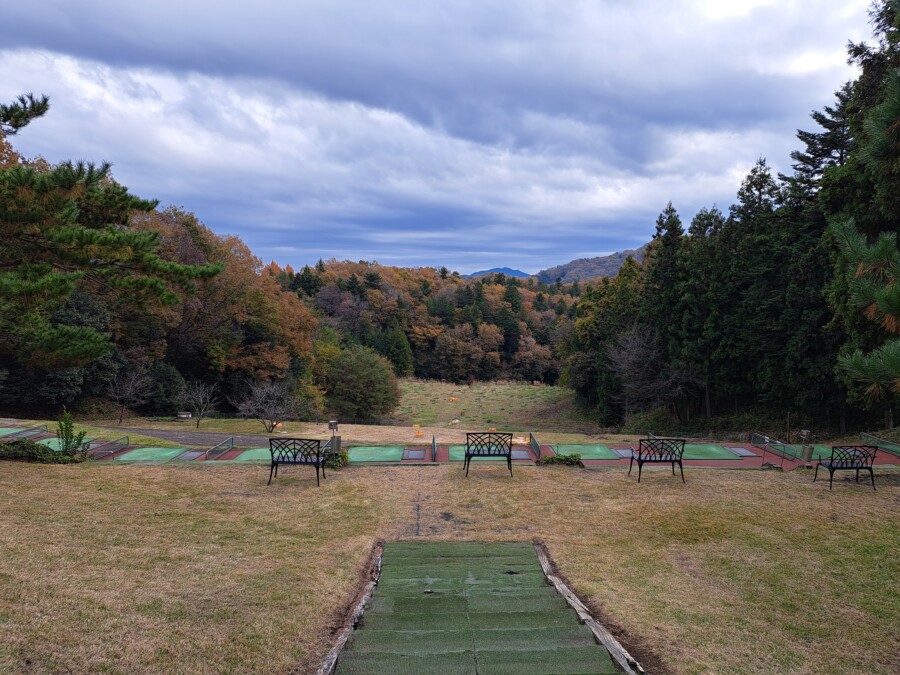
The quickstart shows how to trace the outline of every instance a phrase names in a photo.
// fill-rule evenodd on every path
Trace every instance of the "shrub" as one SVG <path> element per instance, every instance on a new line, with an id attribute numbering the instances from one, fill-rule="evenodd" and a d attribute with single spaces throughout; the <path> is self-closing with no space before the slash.
<path id="1" fill-rule="evenodd" d="M 542 456 L 538 462 L 539 465 L 554 465 L 577 466 L 583 466 L 581 460 L 581 455 L 577 453 L 570 454 L 561 454 L 550 456 Z"/>
<path id="2" fill-rule="evenodd" d="M 81 462 L 83 457 L 72 454 L 57 452 L 43 445 L 27 439 L 22 439 L 0 444 L 0 460 L 17 461 L 50 464 L 67 464 Z"/>
<path id="3" fill-rule="evenodd" d="M 342 450 L 337 453 L 327 453 L 325 460 L 325 466 L 330 469 L 334 470 L 338 470 L 349 463 L 349 452 L 346 450 Z"/>
<path id="4" fill-rule="evenodd" d="M 83 442 L 87 432 L 82 431 L 75 434 L 72 415 L 64 405 L 62 418 L 58 420 L 56 436 L 59 442 L 59 453 L 65 455 L 74 455 L 79 452 L 85 452 L 87 443 Z"/>

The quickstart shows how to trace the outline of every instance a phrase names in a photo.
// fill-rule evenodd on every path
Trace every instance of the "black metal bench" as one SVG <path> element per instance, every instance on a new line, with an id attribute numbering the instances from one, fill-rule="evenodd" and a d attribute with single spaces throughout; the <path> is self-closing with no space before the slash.
<path id="1" fill-rule="evenodd" d="M 510 474 L 512 477 L 512 433 L 484 432 L 466 433 L 466 441 L 464 461 L 464 467 L 467 475 L 472 458 L 481 457 L 506 457 Z"/>
<path id="2" fill-rule="evenodd" d="M 685 483 L 682 460 L 685 443 L 685 439 L 655 438 L 649 439 L 640 439 L 637 451 L 632 447 L 632 454 L 629 464 L 628 476 L 631 474 L 633 464 L 636 460 L 638 467 L 638 482 L 640 482 L 643 463 L 670 463 L 672 467 L 672 472 L 675 476 L 674 465 L 678 464 L 683 482 Z"/>
<path id="3" fill-rule="evenodd" d="M 325 478 L 325 451 L 320 440 L 314 439 L 284 438 L 270 438 L 271 463 L 269 480 L 267 485 L 271 484 L 273 476 L 277 477 L 279 465 L 309 465 L 315 467 L 316 473 L 317 487 L 319 483 L 319 469 L 321 468 L 323 478 Z"/>
<path id="4" fill-rule="evenodd" d="M 831 458 L 826 460 L 822 459 L 817 462 L 814 478 L 815 483 L 819 467 L 823 466 L 829 470 L 829 489 L 832 489 L 834 471 L 843 470 L 855 470 L 857 484 L 859 480 L 859 474 L 861 470 L 867 470 L 870 474 L 873 490 L 875 489 L 873 465 L 878 446 L 864 445 L 845 445 L 841 446 L 832 446 Z"/>

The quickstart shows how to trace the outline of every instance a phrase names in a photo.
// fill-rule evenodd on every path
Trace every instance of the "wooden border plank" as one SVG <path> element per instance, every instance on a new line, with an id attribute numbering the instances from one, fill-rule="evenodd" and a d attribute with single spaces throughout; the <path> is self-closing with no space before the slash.
<path id="1" fill-rule="evenodd" d="M 607 649 L 611 656 L 625 672 L 631 675 L 640 675 L 645 673 L 644 669 L 627 651 L 609 631 L 592 616 L 589 609 L 568 587 L 560 578 L 553 573 L 553 566 L 543 546 L 535 543 L 534 547 L 537 553 L 544 575 L 557 591 L 577 613 L 580 621 L 592 631 L 598 643 Z"/>

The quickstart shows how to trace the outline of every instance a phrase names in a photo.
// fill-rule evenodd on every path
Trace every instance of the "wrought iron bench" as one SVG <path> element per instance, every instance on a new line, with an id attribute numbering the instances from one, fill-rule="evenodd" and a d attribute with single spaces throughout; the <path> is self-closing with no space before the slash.
<path id="1" fill-rule="evenodd" d="M 471 433 L 466 433 L 466 442 L 464 460 L 464 466 L 467 476 L 472 458 L 479 457 L 505 457 L 512 477 L 512 433 L 483 432 Z"/>
<path id="2" fill-rule="evenodd" d="M 831 459 L 821 459 L 817 462 L 814 478 L 815 483 L 819 467 L 823 466 L 829 470 L 829 489 L 832 489 L 834 471 L 843 470 L 855 470 L 857 484 L 859 480 L 859 474 L 861 470 L 867 470 L 870 474 L 873 490 L 875 490 L 874 475 L 872 468 L 877 450 L 877 446 L 865 445 L 846 445 L 842 446 L 832 446 Z"/>
<path id="3" fill-rule="evenodd" d="M 269 480 L 267 485 L 271 484 L 273 476 L 277 477 L 279 465 L 309 465 L 315 467 L 316 473 L 317 487 L 319 483 L 319 469 L 321 468 L 323 478 L 325 478 L 325 451 L 320 440 L 314 439 L 286 438 L 270 438 L 271 463 Z"/>
<path id="4" fill-rule="evenodd" d="M 682 460 L 685 443 L 685 439 L 655 438 L 640 439 L 637 451 L 632 447 L 632 454 L 629 464 L 628 476 L 630 476 L 633 464 L 636 460 L 638 467 L 638 483 L 641 479 L 642 467 L 644 463 L 670 463 L 672 467 L 672 474 L 675 475 L 675 464 L 678 464 L 683 482 L 685 483 Z"/>

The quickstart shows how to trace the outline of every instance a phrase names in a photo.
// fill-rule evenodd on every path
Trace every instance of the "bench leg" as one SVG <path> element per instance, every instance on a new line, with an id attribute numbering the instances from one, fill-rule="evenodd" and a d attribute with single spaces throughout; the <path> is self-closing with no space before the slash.
<path id="1" fill-rule="evenodd" d="M 642 464 L 644 463 L 639 460 L 638 461 L 638 482 L 640 483 L 641 482 Z"/>
<path id="2" fill-rule="evenodd" d="M 633 453 L 630 459 L 628 474 L 626 475 L 630 476 L 631 473 L 634 460 L 634 458 Z"/>
<path id="3" fill-rule="evenodd" d="M 831 490 L 832 488 L 834 471 L 829 466 L 829 489 Z"/>
<path id="4" fill-rule="evenodd" d="M 818 469 L 820 465 L 821 464 L 817 464 L 815 470 L 814 478 L 814 482 L 816 482 L 817 478 Z"/>
<path id="5" fill-rule="evenodd" d="M 272 463 L 270 467 L 270 474 L 269 479 L 267 485 L 270 485 L 273 477 L 273 473 L 278 464 Z"/>
<path id="6" fill-rule="evenodd" d="M 858 484 L 859 480 L 859 469 L 856 469 L 856 481 Z"/>
<path id="7" fill-rule="evenodd" d="M 870 476 L 872 484 L 873 490 L 876 490 L 874 480 L 874 474 L 873 470 L 870 466 L 868 469 L 870 473 Z"/>
<path id="8" fill-rule="evenodd" d="M 681 461 L 678 462 L 678 463 L 683 483 L 686 483 L 685 478 L 684 480 L 683 466 Z M 673 466 L 673 476 L 674 474 L 674 464 Z"/>
<path id="9" fill-rule="evenodd" d="M 317 488 L 320 484 L 319 479 L 319 467 L 316 463 L 314 466 L 316 472 Z"/>
<path id="10" fill-rule="evenodd" d="M 471 457 L 467 456 L 464 459 L 464 464 L 465 474 L 466 478 L 468 476 L 469 468 L 470 460 L 471 462 Z"/>
<path id="11" fill-rule="evenodd" d="M 508 462 L 508 466 L 511 477 L 513 475 L 512 468 L 512 466 L 511 455 L 507 457 Z"/>

